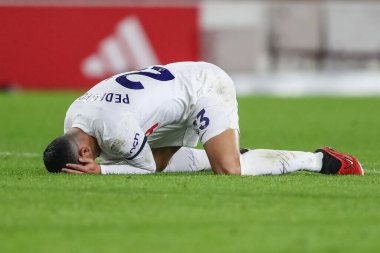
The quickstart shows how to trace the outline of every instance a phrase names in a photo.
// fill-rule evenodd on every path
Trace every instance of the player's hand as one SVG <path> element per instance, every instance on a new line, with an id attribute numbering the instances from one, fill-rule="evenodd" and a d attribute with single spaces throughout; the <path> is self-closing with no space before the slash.
<path id="1" fill-rule="evenodd" d="M 101 173 L 101 169 L 100 165 L 96 163 L 93 159 L 89 158 L 79 158 L 79 161 L 83 164 L 70 164 L 72 163 L 66 164 L 66 167 L 62 169 L 62 172 L 74 174 L 99 174 Z"/>

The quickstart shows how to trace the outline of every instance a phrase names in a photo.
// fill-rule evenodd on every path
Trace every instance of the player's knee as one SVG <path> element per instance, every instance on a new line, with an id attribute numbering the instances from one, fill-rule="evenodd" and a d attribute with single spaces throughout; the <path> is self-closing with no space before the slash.
<path id="1" fill-rule="evenodd" d="M 240 175 L 240 157 L 238 156 L 231 156 L 220 159 L 215 163 L 212 166 L 213 171 L 217 174 L 234 175 Z"/>

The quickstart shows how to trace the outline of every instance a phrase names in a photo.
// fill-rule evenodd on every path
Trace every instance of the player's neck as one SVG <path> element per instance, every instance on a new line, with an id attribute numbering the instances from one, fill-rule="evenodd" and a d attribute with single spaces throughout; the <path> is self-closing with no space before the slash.
<path id="1" fill-rule="evenodd" d="M 93 153 L 95 157 L 93 158 L 99 157 L 100 153 L 100 151 L 101 151 L 96 139 L 96 138 L 93 137 L 88 135 L 89 139 L 89 142 L 91 146 Z"/>
<path id="2" fill-rule="evenodd" d="M 95 137 L 89 135 L 82 130 L 78 128 L 72 128 L 67 134 L 73 135 L 76 140 L 79 147 L 80 148 L 83 146 L 89 147 L 91 149 L 92 157 L 90 157 L 94 159 L 100 155 L 100 148 Z"/>

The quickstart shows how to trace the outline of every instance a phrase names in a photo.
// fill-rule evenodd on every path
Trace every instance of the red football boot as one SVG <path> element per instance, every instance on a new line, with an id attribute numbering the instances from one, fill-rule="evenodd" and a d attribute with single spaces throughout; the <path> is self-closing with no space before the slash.
<path id="1" fill-rule="evenodd" d="M 360 175 L 364 175 L 364 171 L 361 165 L 356 158 L 350 155 L 338 152 L 328 147 L 324 147 L 316 150 L 315 153 L 319 152 L 323 153 L 322 165 L 321 174 L 333 174 L 346 175 L 351 174 Z"/>

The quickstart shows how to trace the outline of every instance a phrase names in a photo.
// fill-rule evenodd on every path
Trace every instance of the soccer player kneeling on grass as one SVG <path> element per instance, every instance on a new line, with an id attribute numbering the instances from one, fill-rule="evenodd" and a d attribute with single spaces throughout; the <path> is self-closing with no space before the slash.
<path id="1" fill-rule="evenodd" d="M 337 152 L 327 147 L 319 149 L 314 152 L 240 149 L 237 100 L 233 82 L 229 76 L 217 66 L 203 62 L 180 62 L 161 66 L 154 66 L 141 70 L 119 74 L 102 81 L 72 103 L 67 112 L 64 124 L 64 135 L 55 139 L 46 149 L 43 155 L 45 166 L 49 172 L 60 172 L 86 174 L 141 174 L 165 171 L 197 171 L 211 169 L 216 174 L 241 175 L 277 175 L 302 170 L 327 174 L 363 174 L 363 168 L 353 156 Z M 205 150 L 194 149 L 199 139 L 203 145 Z M 101 158 L 101 163 L 94 162 L 97 157 Z"/>

